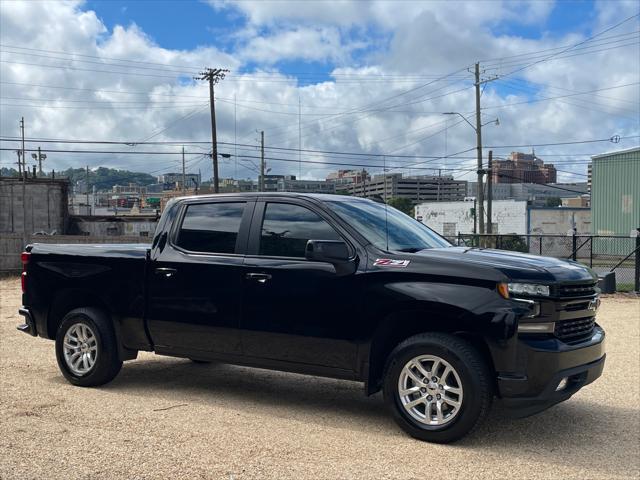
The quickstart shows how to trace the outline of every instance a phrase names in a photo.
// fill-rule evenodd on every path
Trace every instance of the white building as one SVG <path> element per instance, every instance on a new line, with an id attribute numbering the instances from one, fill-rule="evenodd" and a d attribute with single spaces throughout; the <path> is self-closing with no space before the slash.
<path id="1" fill-rule="evenodd" d="M 527 201 L 509 200 L 493 201 L 492 224 L 492 234 L 545 235 L 570 235 L 574 230 L 577 235 L 588 235 L 591 230 L 591 208 L 577 207 L 543 207 L 529 206 Z M 428 202 L 416 206 L 416 218 L 423 223 L 444 236 L 450 238 L 455 237 L 458 233 L 467 234 L 474 234 L 474 211 L 477 203 L 472 199 L 462 202 Z"/>
<path id="2" fill-rule="evenodd" d="M 460 202 L 433 202 L 423 203 L 416 206 L 416 218 L 420 221 L 445 237 L 455 237 L 458 233 L 469 234 L 474 233 L 476 203 L 473 199 Z M 493 202 L 492 226 L 494 234 L 527 234 L 527 201 L 500 200 Z"/>

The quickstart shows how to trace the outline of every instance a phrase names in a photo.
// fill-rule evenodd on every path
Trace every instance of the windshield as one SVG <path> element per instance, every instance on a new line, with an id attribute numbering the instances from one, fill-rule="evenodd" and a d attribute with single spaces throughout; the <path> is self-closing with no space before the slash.
<path id="1" fill-rule="evenodd" d="M 341 201 L 326 201 L 327 206 L 353 227 L 370 242 L 380 250 L 387 250 L 387 230 L 388 232 L 388 250 L 411 252 L 416 252 L 423 249 L 452 246 L 449 242 L 421 223 L 392 207 L 371 201 L 354 199 Z"/>

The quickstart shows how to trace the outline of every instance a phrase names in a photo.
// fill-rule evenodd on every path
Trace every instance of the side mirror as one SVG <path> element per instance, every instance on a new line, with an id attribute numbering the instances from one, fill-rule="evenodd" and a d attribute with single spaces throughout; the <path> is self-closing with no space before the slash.
<path id="1" fill-rule="evenodd" d="M 341 241 L 325 240 L 308 240 L 305 250 L 305 258 L 309 260 L 326 262 L 334 264 L 343 263 L 349 261 L 349 250 L 345 242 Z"/>

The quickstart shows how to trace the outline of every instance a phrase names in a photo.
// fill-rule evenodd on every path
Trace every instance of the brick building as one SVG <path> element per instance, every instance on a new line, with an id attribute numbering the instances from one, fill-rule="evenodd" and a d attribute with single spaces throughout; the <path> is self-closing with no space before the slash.
<path id="1" fill-rule="evenodd" d="M 492 167 L 492 179 L 494 183 L 534 183 L 539 184 L 556 183 L 557 179 L 557 172 L 553 164 L 544 164 L 543 160 L 537 157 L 535 153 L 529 154 L 518 152 L 512 152 L 509 159 L 503 160 L 494 160 Z"/>

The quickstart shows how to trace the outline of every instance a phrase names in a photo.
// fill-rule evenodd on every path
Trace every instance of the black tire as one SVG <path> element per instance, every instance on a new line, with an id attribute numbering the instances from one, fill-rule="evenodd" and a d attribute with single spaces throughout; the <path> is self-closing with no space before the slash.
<path id="1" fill-rule="evenodd" d="M 456 441 L 471 432 L 489 412 L 493 397 L 493 391 L 490 370 L 479 352 L 468 342 L 456 336 L 439 333 L 425 333 L 413 336 L 400 343 L 392 352 L 388 358 L 384 376 L 384 394 L 385 402 L 391 410 L 395 420 L 402 429 L 414 438 L 435 443 L 448 443 Z M 419 422 L 409 414 L 402 404 L 398 390 L 398 385 L 403 368 L 410 360 L 422 355 L 434 355 L 448 362 L 456 371 L 462 384 L 463 396 L 459 412 L 447 424 L 434 426 Z"/>
<path id="2" fill-rule="evenodd" d="M 56 355 L 59 368 L 66 379 L 73 385 L 85 387 L 99 386 L 109 382 L 117 376 L 122 366 L 122 361 L 119 356 L 116 337 L 111 319 L 103 312 L 96 308 L 78 308 L 65 315 L 58 329 L 56 336 Z M 94 365 L 85 373 L 80 375 L 73 372 L 67 364 L 64 356 L 63 345 L 65 335 L 70 328 L 79 323 L 87 325 L 96 336 L 97 352 Z"/>

